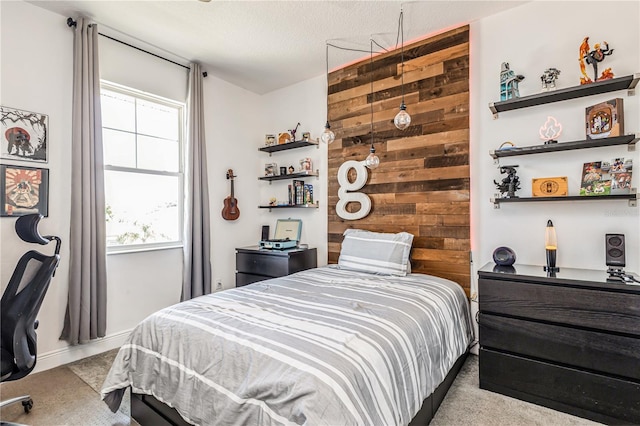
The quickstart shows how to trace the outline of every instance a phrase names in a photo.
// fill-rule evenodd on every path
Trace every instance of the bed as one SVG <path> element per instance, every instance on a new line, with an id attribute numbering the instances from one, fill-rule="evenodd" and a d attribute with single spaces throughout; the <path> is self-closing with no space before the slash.
<path id="1" fill-rule="evenodd" d="M 117 410 L 126 389 L 131 388 L 132 416 L 141 424 L 265 425 L 278 424 L 341 425 L 391 425 L 426 424 L 432 417 L 463 362 L 473 337 L 468 300 L 460 286 L 452 281 L 423 274 L 385 275 L 350 268 L 343 262 L 208 295 L 180 303 L 154 313 L 139 324 L 119 351 L 102 388 L 102 398 L 113 411 Z"/>

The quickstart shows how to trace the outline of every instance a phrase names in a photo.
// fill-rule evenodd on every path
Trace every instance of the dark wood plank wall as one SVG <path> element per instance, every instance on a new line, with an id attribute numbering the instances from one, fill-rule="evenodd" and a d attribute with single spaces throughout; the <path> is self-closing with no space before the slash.
<path id="1" fill-rule="evenodd" d="M 470 285 L 469 134 L 469 26 L 464 26 L 404 47 L 405 69 L 404 82 L 405 102 L 412 119 L 410 127 L 403 131 L 396 129 L 393 122 L 401 101 L 401 49 L 375 56 L 371 67 L 369 58 L 330 73 L 328 94 L 329 118 L 337 139 L 328 148 L 328 263 L 337 263 L 344 231 L 349 228 L 364 229 L 380 232 L 411 232 L 414 236 L 411 263 L 413 271 L 444 277 L 459 282 L 469 296 Z M 347 160 L 364 160 L 368 154 L 371 141 L 371 103 L 373 103 L 374 145 L 381 162 L 379 168 L 370 172 L 367 184 L 360 191 L 368 194 L 372 201 L 371 213 L 361 220 L 349 221 L 337 216 L 335 207 L 338 200 L 337 169 Z M 349 203 L 347 210 L 356 211 L 360 206 Z M 373 95 L 370 84 L 371 73 L 374 81 Z"/>

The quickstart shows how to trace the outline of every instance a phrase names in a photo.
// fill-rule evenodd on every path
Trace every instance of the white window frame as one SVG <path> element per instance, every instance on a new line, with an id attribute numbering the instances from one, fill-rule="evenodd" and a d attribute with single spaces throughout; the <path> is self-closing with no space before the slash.
<path id="1" fill-rule="evenodd" d="M 180 102 L 111 82 L 105 80 L 101 80 L 101 94 L 103 89 L 109 90 L 140 99 L 157 103 L 178 109 L 181 118 L 179 124 L 179 170 L 176 172 L 170 172 L 128 167 L 108 165 L 105 162 L 104 171 L 116 171 L 151 175 L 158 176 L 174 176 L 178 177 L 178 213 L 179 239 L 175 241 L 107 246 L 107 254 L 114 254 L 160 250 L 176 248 L 181 248 L 183 244 L 184 214 L 184 205 L 185 201 L 184 194 L 184 145 L 186 138 L 186 118 L 185 114 L 186 110 L 186 103 Z M 115 129 L 103 126 L 103 128 L 112 130 L 123 131 L 120 129 Z M 135 135 L 139 134 L 136 129 Z"/>

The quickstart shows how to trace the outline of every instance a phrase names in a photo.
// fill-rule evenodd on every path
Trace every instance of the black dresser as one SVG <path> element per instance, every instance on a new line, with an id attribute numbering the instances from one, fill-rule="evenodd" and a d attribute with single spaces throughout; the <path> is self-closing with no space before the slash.
<path id="1" fill-rule="evenodd" d="M 257 246 L 249 246 L 251 247 L 236 248 L 236 287 L 242 286 L 267 279 L 284 276 L 304 270 L 317 267 L 317 248 L 297 248 L 282 250 L 261 249 Z"/>
<path id="2" fill-rule="evenodd" d="M 563 268 L 553 276 L 548 276 L 541 266 L 519 265 L 500 267 L 490 262 L 479 271 L 479 289 L 480 388 L 492 391 L 582 417 L 609 424 L 640 424 L 640 286 L 608 281 L 606 271 Z"/>

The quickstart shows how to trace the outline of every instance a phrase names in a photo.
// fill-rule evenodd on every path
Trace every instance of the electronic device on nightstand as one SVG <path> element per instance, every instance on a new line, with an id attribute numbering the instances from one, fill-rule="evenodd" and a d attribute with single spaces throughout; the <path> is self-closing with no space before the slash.
<path id="1" fill-rule="evenodd" d="M 297 247 L 301 237 L 302 221 L 299 219 L 290 219 L 278 219 L 276 225 L 274 239 L 261 240 L 259 243 L 259 248 L 282 250 Z"/>

